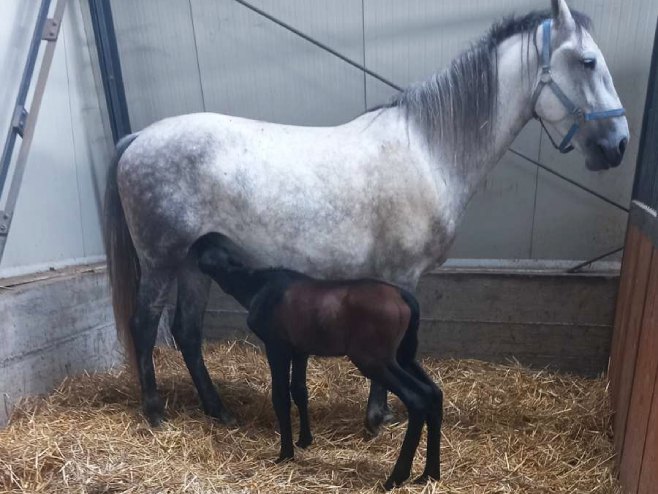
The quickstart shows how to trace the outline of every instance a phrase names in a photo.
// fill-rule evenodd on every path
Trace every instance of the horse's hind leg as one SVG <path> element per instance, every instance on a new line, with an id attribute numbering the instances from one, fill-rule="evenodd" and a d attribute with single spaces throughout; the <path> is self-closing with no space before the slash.
<path id="1" fill-rule="evenodd" d="M 371 381 L 370 390 L 367 405 L 365 424 L 367 431 L 373 436 L 378 435 L 382 424 L 390 422 L 394 417 L 387 403 L 387 389 L 375 381 Z"/>
<path id="2" fill-rule="evenodd" d="M 134 346 L 136 363 L 142 394 L 142 405 L 145 416 L 152 426 L 157 426 L 162 422 L 164 415 L 164 406 L 157 389 L 153 359 L 153 349 L 156 341 L 158 324 L 167 294 L 174 276 L 173 270 L 142 267 L 137 299 L 137 305 L 130 326 Z"/>
<path id="3" fill-rule="evenodd" d="M 292 364 L 291 395 L 298 409 L 300 418 L 300 424 L 299 439 L 296 445 L 302 448 L 305 448 L 312 444 L 313 439 L 310 427 L 310 423 L 308 415 L 308 392 L 306 380 L 306 374 L 308 359 L 308 355 L 294 355 Z"/>
<path id="4" fill-rule="evenodd" d="M 184 360 L 199 394 L 203 408 L 206 414 L 230 425 L 235 424 L 235 419 L 225 407 L 210 377 L 202 355 L 202 327 L 209 291 L 210 279 L 200 271 L 193 260 L 188 258 L 178 272 L 177 304 L 174 322 L 171 329 L 177 345 L 183 356 Z"/>

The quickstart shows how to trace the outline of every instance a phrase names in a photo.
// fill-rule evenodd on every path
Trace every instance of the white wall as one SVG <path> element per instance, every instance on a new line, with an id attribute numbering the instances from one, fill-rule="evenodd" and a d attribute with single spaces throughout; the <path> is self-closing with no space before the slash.
<path id="1" fill-rule="evenodd" d="M 90 51 L 82 17 L 80 0 L 70 0 L 67 6 L 40 112 L 19 197 L 4 256 L 0 266 L 0 277 L 45 269 L 49 267 L 98 260 L 103 254 L 99 217 L 106 167 L 110 158 L 111 140 L 101 117 L 100 102 L 92 70 L 93 45 Z M 9 124 L 40 1 L 2 0 L 0 15 L 0 135 L 3 140 Z M 14 154 L 15 159 L 20 143 L 19 137 Z M 34 81 L 38 72 L 40 56 L 35 70 Z M 56 2 L 52 1 L 51 16 Z"/>
<path id="2" fill-rule="evenodd" d="M 327 125 L 348 121 L 369 107 L 385 101 L 394 90 L 230 0 L 112 0 L 131 122 L 136 130 L 169 115 L 205 110 L 294 124 Z M 428 77 L 486 31 L 492 22 L 508 14 L 549 8 L 550 0 L 291 0 L 279 1 L 251 0 L 256 5 L 401 85 Z M 487 180 L 469 207 L 452 251 L 451 257 L 502 259 L 586 259 L 622 245 L 627 215 L 508 153 Z M 534 121 L 528 125 L 514 145 L 517 149 L 622 204 L 628 204 L 636 158 L 656 19 L 658 14 L 658 0 L 571 0 L 569 4 L 589 14 L 594 20 L 594 35 L 603 51 L 628 114 L 632 137 L 623 166 L 605 173 L 587 172 L 583 157 L 576 152 L 564 157 L 552 149 Z"/>

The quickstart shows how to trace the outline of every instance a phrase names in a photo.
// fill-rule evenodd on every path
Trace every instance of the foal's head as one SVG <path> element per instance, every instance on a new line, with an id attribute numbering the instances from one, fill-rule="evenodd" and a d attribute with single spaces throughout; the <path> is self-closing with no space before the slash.
<path id="1" fill-rule="evenodd" d="M 198 244 L 198 265 L 202 272 L 211 277 L 221 288 L 224 292 L 234 297 L 244 307 L 248 309 L 251 299 L 262 285 L 262 281 L 255 277 L 254 272 L 237 259 L 220 243 L 215 242 L 211 239 Z"/>

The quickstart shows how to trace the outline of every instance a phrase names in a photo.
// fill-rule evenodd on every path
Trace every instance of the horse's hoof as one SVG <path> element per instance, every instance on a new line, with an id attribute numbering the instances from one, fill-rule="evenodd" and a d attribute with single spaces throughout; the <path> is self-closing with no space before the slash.
<path id="1" fill-rule="evenodd" d="M 382 424 L 390 424 L 394 422 L 395 421 L 395 417 L 393 413 L 390 408 L 386 407 L 383 414 L 382 420 Z"/>
<path id="2" fill-rule="evenodd" d="M 380 434 L 382 426 L 393 422 L 395 417 L 388 406 L 383 409 L 378 410 L 367 414 L 365 422 L 366 431 L 369 436 L 373 438 Z"/>
<path id="3" fill-rule="evenodd" d="M 161 426 L 164 421 L 164 417 L 163 414 L 157 413 L 152 413 L 145 416 L 149 424 L 152 428 L 157 428 Z"/>
<path id="4" fill-rule="evenodd" d="M 373 438 L 378 436 L 381 431 L 382 426 L 384 419 L 384 415 L 371 415 L 366 418 L 365 425 L 366 432 L 369 437 Z"/>
<path id="5" fill-rule="evenodd" d="M 300 437 L 298 441 L 296 443 L 297 446 L 303 449 L 307 448 L 311 445 L 313 441 L 313 436 L 308 436 L 310 437 Z"/>
<path id="6" fill-rule="evenodd" d="M 151 427 L 159 427 L 163 423 L 164 419 L 164 407 L 162 402 L 160 398 L 154 398 L 144 401 L 143 408 L 143 412 L 147 420 Z"/>

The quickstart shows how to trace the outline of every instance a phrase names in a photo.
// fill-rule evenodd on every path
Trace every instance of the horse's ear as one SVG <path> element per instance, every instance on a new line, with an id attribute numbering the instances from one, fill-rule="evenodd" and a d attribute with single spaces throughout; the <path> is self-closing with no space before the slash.
<path id="1" fill-rule="evenodd" d="M 552 17 L 554 21 L 556 27 L 560 29 L 567 29 L 569 30 L 575 28 L 575 22 L 571 13 L 567 5 L 565 0 L 551 0 Z"/>

